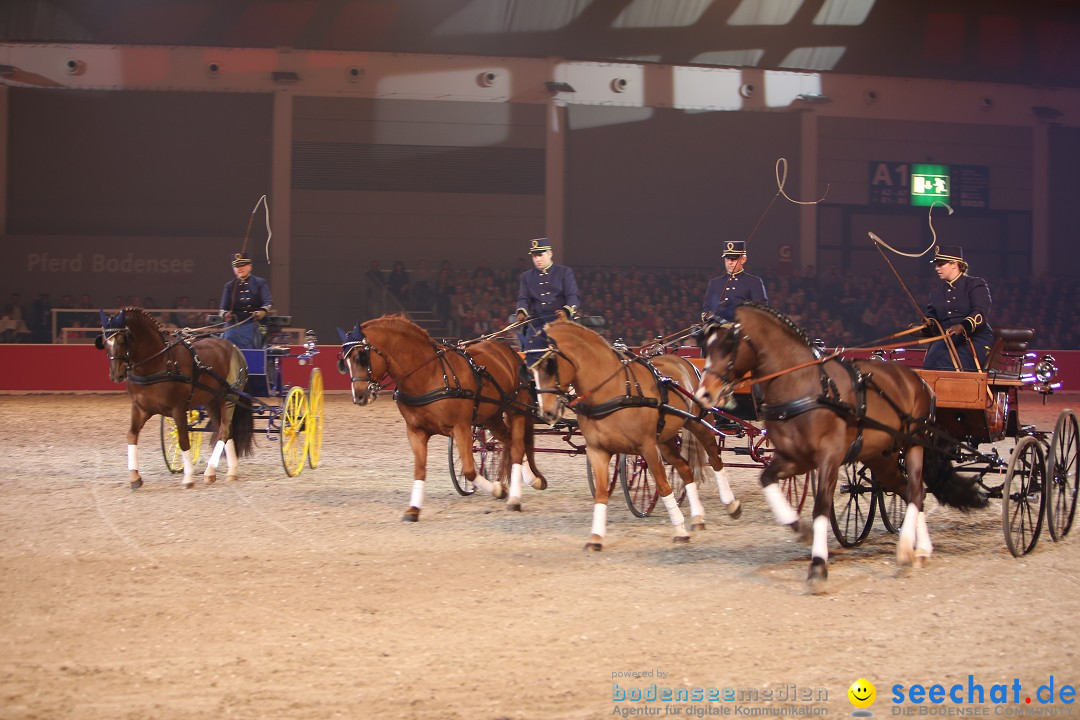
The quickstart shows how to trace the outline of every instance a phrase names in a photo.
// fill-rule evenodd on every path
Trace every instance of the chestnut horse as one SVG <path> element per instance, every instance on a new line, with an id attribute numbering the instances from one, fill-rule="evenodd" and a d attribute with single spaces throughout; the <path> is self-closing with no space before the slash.
<path id="1" fill-rule="evenodd" d="M 458 448 L 465 478 L 498 499 L 506 495 L 503 483 L 506 467 L 502 468 L 495 484 L 478 473 L 471 450 L 474 427 L 487 427 L 504 446 L 511 466 L 507 509 L 521 511 L 523 478 L 538 490 L 546 487 L 546 481 L 535 466 L 531 391 L 521 357 L 504 343 L 488 339 L 461 349 L 436 342 L 423 329 L 402 316 L 383 316 L 357 325 L 347 334 L 339 330 L 343 342 L 339 370 L 350 377 L 354 404 L 366 405 L 375 400 L 387 376 L 397 384 L 394 399 L 403 418 L 414 458 L 414 478 L 411 500 L 402 520 L 417 522 L 424 502 L 428 443 L 433 434 L 451 437 Z"/>
<path id="2" fill-rule="evenodd" d="M 662 461 L 672 464 L 683 479 L 691 507 L 691 530 L 704 529 L 704 510 L 695 480 L 695 469 L 702 468 L 705 455 L 716 476 L 722 500 L 733 519 L 741 514 L 740 503 L 734 498 L 720 457 L 717 436 L 699 420 L 706 415 L 692 398 L 700 379 L 693 365 L 678 355 L 662 355 L 647 359 L 618 353 L 598 333 L 572 322 L 559 320 L 545 326 L 551 348 L 532 365 L 541 418 L 558 421 L 569 406 L 574 410 L 586 445 L 586 454 L 595 475 L 595 492 L 592 531 L 585 550 L 601 550 L 606 531 L 609 462 L 614 453 L 642 455 L 652 475 L 675 530 L 674 543 L 690 541 L 683 515 L 674 497 Z M 695 462 L 693 469 L 682 453 Z M 683 395 L 673 385 L 687 391 Z M 578 394 L 574 399 L 570 385 Z M 678 448 L 681 436 L 684 448 Z"/>
<path id="3" fill-rule="evenodd" d="M 132 403 L 128 442 L 129 481 L 133 490 L 142 486 L 137 450 L 139 434 L 148 419 L 157 414 L 172 418 L 176 426 L 183 464 L 182 486 L 190 489 L 194 485 L 188 426 L 188 411 L 198 407 L 205 407 L 215 428 L 215 448 L 205 470 L 204 481 L 209 484 L 216 480 L 216 469 L 223 450 L 228 458 L 227 478 L 237 478 L 237 459 L 252 453 L 254 421 L 250 404 L 236 395 L 247 382 L 247 365 L 241 353 L 232 343 L 217 337 L 206 337 L 190 342 L 183 339 L 168 340 L 159 323 L 141 308 L 127 307 L 107 319 L 101 312 L 103 334 L 96 339 L 97 348 L 106 350 L 110 363 L 110 378 L 115 382 L 125 382 Z"/>
<path id="4" fill-rule="evenodd" d="M 911 368 L 879 360 L 849 361 L 819 358 L 806 335 L 778 310 L 749 302 L 736 308 L 734 323 L 706 324 L 700 337 L 707 361 L 698 397 L 704 404 L 722 404 L 740 383 L 758 383 L 764 395 L 761 413 L 775 452 L 759 478 L 767 501 L 778 523 L 787 525 L 805 537 L 808 533 L 776 483 L 777 479 L 818 470 L 812 525 L 812 558 L 807 581 L 812 592 L 824 591 L 827 575 L 829 518 L 840 466 L 857 461 L 864 463 L 882 490 L 898 493 L 908 504 L 897 545 L 897 563 L 923 565 L 931 556 L 932 546 L 923 509 L 924 483 L 941 502 L 962 510 L 986 507 L 987 499 L 975 486 L 974 481 L 959 477 L 942 447 L 945 437 L 935 423 L 935 399 L 929 387 Z"/>

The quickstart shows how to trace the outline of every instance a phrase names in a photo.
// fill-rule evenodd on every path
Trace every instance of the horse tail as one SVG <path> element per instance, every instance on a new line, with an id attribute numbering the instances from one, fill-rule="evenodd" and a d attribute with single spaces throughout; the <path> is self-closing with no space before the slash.
<path id="1" fill-rule="evenodd" d="M 681 455 L 689 464 L 695 484 L 700 488 L 708 476 L 705 472 L 708 467 L 708 455 L 705 448 L 688 426 L 684 426 L 681 432 L 682 442 Z"/>
<path id="2" fill-rule="evenodd" d="M 247 457 L 252 455 L 254 451 L 254 418 L 251 404 L 245 399 L 240 399 L 233 407 L 232 419 L 230 427 L 230 438 L 233 440 L 238 457 Z"/>
<path id="3" fill-rule="evenodd" d="M 980 489 L 974 477 L 964 477 L 959 474 L 947 454 L 941 448 L 924 446 L 923 459 L 923 478 L 927 487 L 939 502 L 963 511 L 986 508 L 989 504 L 987 495 Z"/>

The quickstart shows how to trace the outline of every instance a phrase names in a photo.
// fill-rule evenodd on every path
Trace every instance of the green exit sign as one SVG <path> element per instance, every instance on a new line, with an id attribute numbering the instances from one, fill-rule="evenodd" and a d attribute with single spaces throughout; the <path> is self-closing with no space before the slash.
<path id="1" fill-rule="evenodd" d="M 948 202 L 950 197 L 950 178 L 948 165 L 925 164 L 912 164 L 911 185 L 911 206 L 930 206 L 936 201 Z"/>

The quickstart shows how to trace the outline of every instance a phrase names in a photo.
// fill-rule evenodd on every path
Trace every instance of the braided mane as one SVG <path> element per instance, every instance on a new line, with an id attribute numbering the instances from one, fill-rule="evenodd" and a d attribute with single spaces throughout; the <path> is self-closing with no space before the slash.
<path id="1" fill-rule="evenodd" d="M 138 326 L 138 329 L 144 329 L 156 333 L 164 333 L 165 331 L 163 327 L 157 319 L 149 314 L 143 308 L 130 306 L 122 309 L 125 317 L 126 324 L 132 329 L 137 329 L 132 326 Z"/>
<path id="2" fill-rule="evenodd" d="M 770 306 L 754 302 L 744 302 L 737 307 L 742 308 L 747 308 L 763 312 L 771 316 L 777 320 L 798 339 L 804 343 L 807 347 L 813 348 L 812 342 L 807 334 L 788 317 L 778 310 Z"/>
<path id="3" fill-rule="evenodd" d="M 364 326 L 371 327 L 379 327 L 388 326 L 422 336 L 426 339 L 430 339 L 430 334 L 421 327 L 410 320 L 402 314 L 395 315 L 384 315 L 361 324 L 362 330 Z"/>

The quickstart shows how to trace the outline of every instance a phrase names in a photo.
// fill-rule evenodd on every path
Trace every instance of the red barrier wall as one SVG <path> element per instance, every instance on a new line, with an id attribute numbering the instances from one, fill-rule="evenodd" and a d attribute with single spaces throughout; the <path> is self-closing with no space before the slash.
<path id="1" fill-rule="evenodd" d="M 92 345 L 58 345 L 0 344 L 0 392 L 45 392 L 124 391 L 125 385 L 111 382 L 108 373 L 108 361 L 103 351 L 98 350 Z M 320 353 L 313 358 L 313 365 L 301 366 L 295 358 L 282 360 L 285 384 L 307 386 L 312 366 L 322 369 L 324 388 L 328 391 L 349 389 L 348 379 L 337 371 L 336 363 L 340 346 L 320 346 Z M 294 346 L 292 353 L 299 354 L 303 349 Z"/>
<path id="2" fill-rule="evenodd" d="M 49 392 L 124 391 L 124 385 L 110 382 L 108 375 L 108 362 L 103 352 L 90 345 L 56 345 L 0 344 L 0 392 Z M 315 367 L 322 369 L 324 386 L 327 391 L 349 390 L 348 379 L 336 370 L 337 357 L 340 347 L 335 345 L 319 346 L 320 353 L 313 358 Z M 1057 359 L 1063 391 L 1080 391 L 1080 351 L 1048 351 Z M 283 363 L 285 382 L 290 385 L 308 386 L 311 365 L 301 366 L 296 359 L 285 359 Z M 298 354 L 302 348 L 294 347 L 291 352 Z M 1035 351 L 1040 355 L 1047 351 Z"/>

